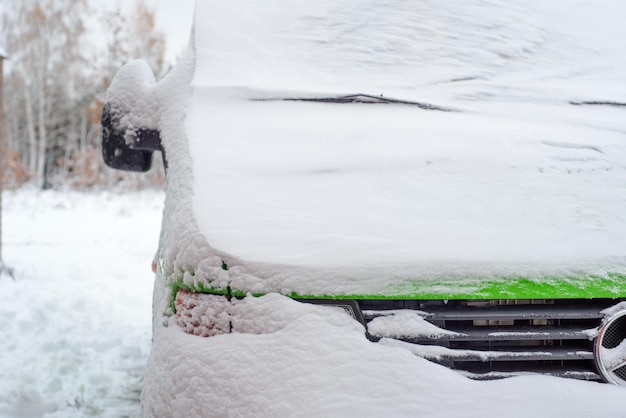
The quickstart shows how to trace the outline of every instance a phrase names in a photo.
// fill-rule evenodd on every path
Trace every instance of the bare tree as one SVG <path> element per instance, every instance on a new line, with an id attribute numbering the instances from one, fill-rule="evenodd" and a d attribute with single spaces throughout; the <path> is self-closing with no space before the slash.
<path id="1" fill-rule="evenodd" d="M 27 161 L 30 172 L 34 174 L 37 184 L 42 187 L 46 187 L 50 166 L 54 163 L 55 149 L 66 137 L 64 121 L 75 99 L 75 80 L 81 77 L 86 62 L 80 48 L 85 30 L 83 22 L 89 10 L 87 0 L 24 0 L 19 2 L 12 2 L 7 11 L 7 46 L 12 57 L 11 70 L 9 75 L 12 79 L 11 87 L 15 89 L 11 95 L 22 106 L 23 114 L 22 121 L 25 128 L 23 133 L 27 139 Z"/>
<path id="2" fill-rule="evenodd" d="M 100 114 L 106 88 L 116 71 L 126 62 L 135 58 L 146 59 L 157 75 L 163 75 L 165 36 L 156 30 L 154 16 L 150 9 L 142 2 L 137 3 L 133 13 L 123 13 L 119 8 L 96 19 L 86 20 L 94 13 L 88 0 L 20 0 L 4 6 L 3 30 L 11 60 L 7 69 L 5 102 L 8 125 L 6 129 L 9 146 L 9 161 L 14 168 L 14 177 L 26 171 L 37 186 L 44 188 L 63 183 L 71 186 L 86 187 L 105 183 L 110 176 L 114 182 L 129 176 L 122 174 L 105 171 L 100 154 Z M 102 22 L 105 30 L 98 31 L 104 36 L 86 37 L 85 25 L 88 21 L 92 26 Z"/>
<path id="3" fill-rule="evenodd" d="M 148 6 L 142 1 L 138 1 L 133 12 L 128 14 L 119 8 L 104 14 L 103 21 L 107 29 L 107 43 L 108 53 L 105 73 L 110 76 L 114 75 L 121 66 L 133 59 L 144 59 L 159 79 L 165 72 L 164 59 L 166 42 L 164 34 L 157 29 L 154 14 Z M 111 79 L 106 79 L 107 87 Z"/>

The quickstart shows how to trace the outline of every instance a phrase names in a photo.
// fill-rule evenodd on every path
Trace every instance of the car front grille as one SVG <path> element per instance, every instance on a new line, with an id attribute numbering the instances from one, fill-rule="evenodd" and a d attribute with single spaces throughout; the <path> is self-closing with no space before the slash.
<path id="1" fill-rule="evenodd" d="M 588 380 L 602 380 L 594 361 L 594 340 L 605 315 L 603 311 L 617 303 L 616 300 L 499 300 L 477 301 L 464 300 L 446 301 L 362 301 L 358 302 L 370 339 L 388 345 L 399 345 L 420 356 L 458 370 L 474 379 L 490 379 L 530 373 L 539 373 Z"/>

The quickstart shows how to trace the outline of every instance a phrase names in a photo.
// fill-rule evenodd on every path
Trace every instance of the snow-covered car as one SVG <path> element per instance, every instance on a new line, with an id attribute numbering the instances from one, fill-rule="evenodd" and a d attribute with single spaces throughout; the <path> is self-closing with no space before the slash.
<path id="1" fill-rule="evenodd" d="M 109 88 L 103 115 L 103 150 L 106 163 L 115 168 L 147 171 L 153 151 L 162 151 L 167 165 L 167 188 L 154 295 L 154 346 L 151 364 L 169 357 L 198 359 L 194 366 L 171 366 L 170 374 L 184 374 L 212 363 L 203 353 L 222 336 L 269 331 L 259 324 L 280 318 L 277 294 L 302 302 L 342 308 L 370 341 L 403 349 L 481 380 L 533 372 L 626 385 L 626 82 L 623 76 L 625 27 L 621 19 L 622 2 L 605 0 L 602 7 L 589 2 L 539 1 L 360 2 L 356 0 L 272 1 L 232 0 L 198 2 L 189 50 L 168 76 L 156 83 L 145 63 L 135 60 L 121 69 Z M 146 384 L 158 393 L 164 374 L 149 368 Z M 253 305 L 266 294 L 274 303 Z"/>

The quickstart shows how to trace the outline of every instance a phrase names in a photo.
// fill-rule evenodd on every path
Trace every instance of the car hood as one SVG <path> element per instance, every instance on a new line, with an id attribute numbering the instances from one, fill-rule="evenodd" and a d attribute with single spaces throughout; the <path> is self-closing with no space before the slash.
<path id="1" fill-rule="evenodd" d="M 189 204 L 188 246 L 172 245 L 163 257 L 168 276 L 180 284 L 203 290 L 233 289 L 242 292 L 310 295 L 459 297 L 467 295 L 513 297 L 546 295 L 545 286 L 562 285 L 555 295 L 625 295 L 626 253 L 626 124 L 623 111 L 626 84 L 618 71 L 624 60 L 620 43 L 626 31 L 617 17 L 624 6 L 617 1 L 574 7 L 568 2 L 508 2 L 506 7 L 490 2 L 393 2 L 365 4 L 353 0 L 302 2 L 279 0 L 261 3 L 241 0 L 228 2 L 198 2 L 191 53 L 194 63 L 185 110 L 183 139 L 188 155 L 169 155 L 171 185 L 178 206 Z M 521 291 L 527 282 L 535 292 Z"/>

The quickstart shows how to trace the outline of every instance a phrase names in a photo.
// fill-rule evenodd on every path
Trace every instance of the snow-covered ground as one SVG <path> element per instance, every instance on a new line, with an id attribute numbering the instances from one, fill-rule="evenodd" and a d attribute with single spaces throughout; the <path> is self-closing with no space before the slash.
<path id="1" fill-rule="evenodd" d="M 7 276 L 0 277 L 0 417 L 139 417 L 139 396 L 144 369 L 151 343 L 151 308 L 153 277 L 150 266 L 158 240 L 163 202 L 163 192 L 81 194 L 22 190 L 3 195 L 3 258 L 15 271 L 15 282 Z"/>
<path id="2" fill-rule="evenodd" d="M 150 346 L 152 277 L 149 267 L 158 238 L 163 196 L 159 192 L 80 194 L 23 190 L 4 194 L 4 258 L 15 269 L 16 281 L 4 275 L 0 283 L 0 417 L 139 417 L 139 391 Z M 169 403 L 170 416 L 415 416 L 427 417 L 462 416 L 561 416 L 570 418 L 594 416 L 626 417 L 623 406 L 626 389 L 613 386 L 542 377 L 524 377 L 492 382 L 473 382 L 446 369 L 410 355 L 409 350 L 367 342 L 359 325 L 343 313 L 324 308 L 299 304 L 277 295 L 242 300 L 233 310 L 233 325 L 239 333 L 206 338 L 188 336 L 176 327 L 162 328 L 172 345 L 154 353 L 151 372 L 161 385 L 176 385 L 181 395 Z M 181 344 L 211 360 L 203 370 L 187 370 L 174 353 Z M 146 401 L 158 404 L 159 391 L 149 390 Z M 200 378 L 208 386 L 201 389 L 194 385 Z M 197 392 L 204 396 L 189 404 Z"/>

